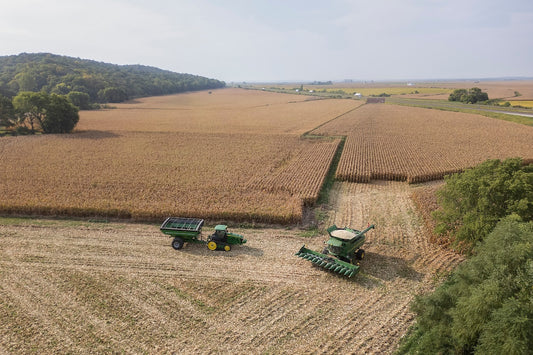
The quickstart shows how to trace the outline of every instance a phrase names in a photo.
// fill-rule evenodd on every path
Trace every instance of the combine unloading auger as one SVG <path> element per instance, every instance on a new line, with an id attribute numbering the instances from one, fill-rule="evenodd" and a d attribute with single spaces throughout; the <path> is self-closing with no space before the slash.
<path id="1" fill-rule="evenodd" d="M 355 275 L 359 270 L 359 261 L 364 258 L 364 250 L 360 248 L 364 244 L 365 238 L 365 233 L 374 228 L 374 225 L 371 225 L 362 231 L 355 230 L 347 227 L 343 228 L 339 228 L 334 225 L 327 229 L 330 237 L 326 243 L 326 247 L 322 253 L 311 250 L 303 246 L 300 249 L 295 255 L 307 260 L 318 266 L 344 276 L 351 277 Z"/>

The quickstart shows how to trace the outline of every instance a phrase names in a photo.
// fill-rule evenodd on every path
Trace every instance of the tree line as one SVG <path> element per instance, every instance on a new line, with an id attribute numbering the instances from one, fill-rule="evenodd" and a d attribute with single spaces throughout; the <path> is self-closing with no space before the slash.
<path id="1" fill-rule="evenodd" d="M 177 73 L 152 67 L 140 65 L 117 65 L 89 60 L 44 53 L 31 54 L 23 53 L 18 55 L 0 57 L 0 92 L 3 96 L 11 98 L 24 91 L 35 92 L 43 91 L 49 94 L 66 95 L 73 93 L 81 99 L 84 104 L 121 102 L 132 98 L 170 94 L 191 91 L 220 88 L 225 87 L 225 82 L 191 74 Z"/>
<path id="2" fill-rule="evenodd" d="M 465 172 L 447 177 L 445 186 L 438 192 L 440 209 L 433 215 L 438 223 L 436 232 L 452 240 L 454 246 L 459 247 L 469 256 L 433 293 L 417 297 L 411 306 L 416 315 L 416 322 L 402 341 L 398 354 L 531 354 L 533 345 L 533 164 L 527 164 L 518 158 L 504 160 L 490 160 Z"/>
<path id="3" fill-rule="evenodd" d="M 72 131 L 79 119 L 78 110 L 98 109 L 102 103 L 116 103 L 139 97 L 153 96 L 200 90 L 221 88 L 225 86 L 225 82 L 194 75 L 177 73 L 141 65 L 117 65 L 45 53 L 31 54 L 24 53 L 17 55 L 0 57 L 0 135 L 8 131 L 14 134 L 34 133 L 38 131 L 45 133 L 66 133 Z"/>

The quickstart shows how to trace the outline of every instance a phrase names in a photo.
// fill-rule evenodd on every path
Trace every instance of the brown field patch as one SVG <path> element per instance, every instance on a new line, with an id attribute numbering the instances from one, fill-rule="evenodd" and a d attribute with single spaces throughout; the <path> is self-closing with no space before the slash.
<path id="1" fill-rule="evenodd" d="M 296 223 L 301 220 L 303 201 L 313 203 L 317 197 L 339 141 L 335 140 L 317 141 L 303 140 L 296 136 L 206 134 L 119 132 L 83 132 L 70 135 L 54 135 L 26 137 L 5 137 L 0 140 L 0 164 L 5 168 L 0 171 L 1 192 L 0 210 L 5 213 L 117 217 L 139 220 L 160 220 L 168 215 L 199 216 L 206 219 L 284 223 Z M 323 155 L 317 156 L 318 150 L 323 150 Z M 268 180 L 270 176 L 278 177 L 273 181 Z"/>
<path id="2" fill-rule="evenodd" d="M 318 100 L 308 96 L 279 94 L 255 90 L 233 89 L 218 89 L 210 94 L 206 91 L 158 97 L 142 98 L 131 103 L 117 104 L 115 109 L 82 112 L 76 130 L 81 131 L 85 130 L 162 132 L 215 133 L 283 134 L 300 135 L 346 112 L 359 106 L 360 102 L 349 100 Z"/>
<path id="3" fill-rule="evenodd" d="M 0 140 L 0 163 L 4 167 L 0 172 L 0 212 L 16 214 L 90 216 L 128 218 L 136 220 L 159 220 L 169 215 L 194 216 L 214 220 L 279 223 L 298 223 L 302 220 L 303 204 L 311 205 L 315 202 L 339 143 L 338 139 L 301 139 L 301 134 L 358 106 L 356 102 L 345 100 L 312 100 L 308 97 L 239 89 L 225 89 L 142 99 L 118 105 L 116 109 L 82 112 L 79 125 L 73 134 L 26 137 L 5 137 Z"/>
<path id="4" fill-rule="evenodd" d="M 293 255 L 303 244 L 320 251 L 325 237 L 300 237 L 298 230 L 276 229 L 232 229 L 248 238 L 248 243 L 229 252 L 212 252 L 203 245 L 188 244 L 179 252 L 171 248 L 169 238 L 160 233 L 157 225 L 125 224 L 98 224 L 70 221 L 0 220 L 0 351 L 12 353 L 42 352 L 47 353 L 89 352 L 164 353 L 323 353 L 392 354 L 415 317 L 409 310 L 409 303 L 417 293 L 430 290 L 438 276 L 451 270 L 462 258 L 428 242 L 424 228 L 409 198 L 412 188 L 404 183 L 390 182 L 371 184 L 337 183 L 333 189 L 329 221 L 361 228 L 369 222 L 376 224 L 376 229 L 368 233 L 365 248 L 367 252 L 359 274 L 350 280 L 322 270 Z"/>
<path id="5" fill-rule="evenodd" d="M 402 106 L 377 104 L 362 106 L 320 127 L 311 133 L 327 135 L 348 135 L 336 174 L 337 179 L 359 182 L 366 182 L 375 179 L 407 181 L 411 183 L 440 179 L 447 174 L 463 170 L 476 165 L 488 159 L 503 159 L 511 157 L 533 158 L 533 127 L 531 127 L 471 114 L 450 112 Z"/>

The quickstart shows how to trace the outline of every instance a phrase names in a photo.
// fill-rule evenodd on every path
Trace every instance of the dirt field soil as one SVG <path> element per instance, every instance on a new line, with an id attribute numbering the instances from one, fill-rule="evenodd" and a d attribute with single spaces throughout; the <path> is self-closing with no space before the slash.
<path id="1" fill-rule="evenodd" d="M 367 233 L 366 254 L 359 274 L 350 280 L 322 270 L 293 254 L 304 244 L 315 250 L 322 250 L 325 237 L 302 237 L 301 231 L 285 229 L 230 229 L 245 236 L 249 242 L 243 246 L 236 246 L 229 252 L 214 252 L 199 244 L 187 244 L 180 252 L 171 248 L 171 240 L 159 231 L 158 226 L 148 225 L 41 220 L 0 220 L 0 353 L 90 353 L 113 352 L 140 353 L 276 353 L 380 354 L 393 352 L 414 319 L 408 305 L 415 294 L 431 289 L 438 278 L 460 262 L 460 257 L 427 242 L 426 233 L 409 197 L 412 186 L 402 183 L 379 183 L 368 184 L 338 183 L 331 194 L 331 208 L 327 222 L 359 229 L 373 222 L 377 228 Z M 205 226 L 204 235 L 211 229 Z"/>

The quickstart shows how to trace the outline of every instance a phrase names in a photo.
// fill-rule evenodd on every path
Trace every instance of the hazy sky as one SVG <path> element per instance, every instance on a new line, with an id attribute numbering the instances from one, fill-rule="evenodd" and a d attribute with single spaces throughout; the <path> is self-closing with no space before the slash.
<path id="1" fill-rule="evenodd" d="M 46 52 L 117 64 L 142 64 L 178 72 L 205 76 L 228 82 L 342 80 L 398 80 L 480 78 L 510 76 L 533 76 L 533 0 L 363 0 L 86 0 L 0 0 L 0 55 Z"/>

